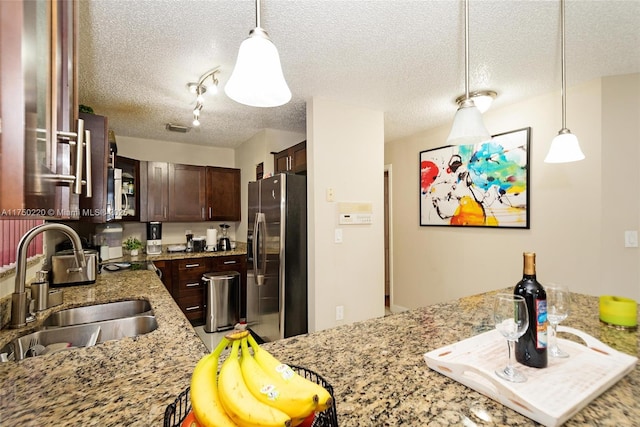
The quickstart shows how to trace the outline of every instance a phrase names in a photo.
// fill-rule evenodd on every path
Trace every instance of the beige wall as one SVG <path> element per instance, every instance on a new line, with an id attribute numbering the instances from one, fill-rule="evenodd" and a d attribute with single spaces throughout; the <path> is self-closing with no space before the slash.
<path id="1" fill-rule="evenodd" d="M 604 293 L 609 288 L 613 294 L 625 292 L 623 296 L 640 299 L 640 250 L 636 248 L 626 248 L 622 245 L 625 230 L 638 230 L 640 221 L 640 138 L 640 73 L 602 78 L 602 193 L 602 203 L 600 207 L 602 216 L 602 259 L 600 263 L 601 273 L 599 279 Z"/>
<path id="2" fill-rule="evenodd" d="M 313 331 L 384 315 L 383 173 L 384 167 L 384 134 L 383 113 L 314 97 L 307 102 L 308 227 L 309 293 L 309 330 Z M 369 225 L 338 225 L 337 202 L 370 202 L 373 208 L 373 223 Z M 334 231 L 337 227 L 343 229 L 343 243 L 334 243 Z M 336 306 L 344 306 L 344 321 L 336 321 Z M 335 202 L 329 202 L 326 198 L 327 187 L 334 190 Z"/>
<path id="3" fill-rule="evenodd" d="M 399 308 L 412 308 L 489 290 L 515 285 L 522 275 L 522 251 L 535 251 L 540 282 L 564 282 L 576 291 L 596 295 L 607 293 L 635 298 L 640 296 L 638 277 L 638 249 L 623 248 L 623 229 L 637 230 L 639 226 L 638 190 L 640 181 L 636 165 L 638 161 L 638 74 L 589 82 L 567 89 L 567 125 L 579 138 L 586 160 L 568 164 L 545 164 L 543 160 L 551 141 L 561 126 L 560 93 L 556 92 L 485 113 L 485 122 L 491 133 L 495 134 L 531 126 L 530 194 L 531 226 L 530 230 L 432 227 L 419 227 L 419 204 L 418 157 L 420 151 L 445 145 L 449 125 L 385 144 L 385 163 L 393 165 L 394 302 Z M 634 119 L 620 124 L 613 119 L 626 110 Z M 622 224 L 609 211 L 614 208 L 627 219 Z M 624 168 L 620 166 L 617 157 L 630 157 Z M 618 194 L 612 196 L 610 187 L 617 187 Z M 625 89 L 633 94 L 623 96 Z M 630 203 L 621 202 L 626 196 Z"/>

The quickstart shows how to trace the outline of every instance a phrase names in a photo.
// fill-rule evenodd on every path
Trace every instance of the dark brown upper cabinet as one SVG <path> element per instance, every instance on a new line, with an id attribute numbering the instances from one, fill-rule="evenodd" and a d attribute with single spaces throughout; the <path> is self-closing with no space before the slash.
<path id="1" fill-rule="evenodd" d="M 214 221 L 241 221 L 241 191 L 240 187 L 241 177 L 240 169 L 217 167 L 206 167 L 206 189 L 207 211 L 207 220 Z"/>
<path id="2" fill-rule="evenodd" d="M 306 175 L 307 166 L 306 159 L 306 140 L 293 146 L 274 154 L 274 173 L 290 173 Z"/>

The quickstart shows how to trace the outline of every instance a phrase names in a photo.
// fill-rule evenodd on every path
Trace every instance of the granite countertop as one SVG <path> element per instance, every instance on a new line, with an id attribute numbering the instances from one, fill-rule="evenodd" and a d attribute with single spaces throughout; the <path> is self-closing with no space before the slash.
<path id="1" fill-rule="evenodd" d="M 514 411 L 428 368 L 423 357 L 424 353 L 492 329 L 490 297 L 493 292 L 357 323 L 338 327 L 308 335 L 265 344 L 265 348 L 287 363 L 306 367 L 318 373 L 333 386 L 339 423 L 341 427 L 387 426 L 460 426 L 464 425 L 521 426 L 534 426 L 538 424 Z M 564 425 L 569 426 L 597 425 L 602 426 L 636 426 L 640 417 L 640 369 L 637 365 L 633 371 L 593 401 Z M 616 349 L 637 357 L 640 353 L 638 345 L 638 333 L 616 330 L 601 324 L 598 317 L 598 297 L 576 295 L 572 306 L 573 314 L 562 324 L 584 331 Z M 507 358 L 505 344 L 505 364 Z"/>
<path id="2" fill-rule="evenodd" d="M 131 256 L 127 254 L 123 255 L 123 257 L 106 261 L 105 264 L 111 263 L 128 262 L 140 262 L 162 260 L 189 259 L 195 258 L 216 257 L 242 255 L 247 255 L 247 244 L 243 242 L 236 242 L 236 248 L 228 251 L 215 251 L 193 252 L 180 251 L 178 252 L 169 252 L 168 248 L 174 246 L 179 246 L 174 244 L 166 245 L 162 245 L 162 250 L 161 254 L 153 255 L 141 253 L 137 256 Z"/>
<path id="3" fill-rule="evenodd" d="M 424 353 L 492 329 L 490 298 L 492 292 L 265 344 L 265 348 L 284 362 L 306 367 L 321 375 L 333 386 L 337 405 L 338 420 L 341 427 L 454 425 L 534 426 L 535 422 L 496 402 L 428 368 L 423 358 Z M 158 319 L 159 329 L 141 337 L 100 344 L 91 348 L 74 350 L 0 365 L 0 422 L 11 425 L 57 425 L 72 424 L 110 426 L 130 425 L 141 426 L 161 425 L 164 410 L 189 383 L 192 370 L 206 349 L 156 276 L 146 270 L 103 274 L 95 285 L 65 289 L 65 305 L 116 300 L 126 298 L 149 298 Z M 566 425 L 632 426 L 640 419 L 640 372 L 637 368 L 573 417 Z M 618 331 L 599 323 L 597 297 L 575 295 L 573 314 L 563 324 L 585 331 L 618 350 L 637 356 L 639 352 L 637 332 Z M 6 342 L 9 331 L 1 330 L 0 344 Z"/>
<path id="4" fill-rule="evenodd" d="M 141 336 L 98 344 L 92 347 L 76 349 L 14 362 L 0 363 L 0 425 L 42 426 L 46 425 L 161 426 L 165 409 L 189 383 L 191 374 L 198 360 L 207 353 L 207 349 L 162 283 L 152 271 L 139 270 L 100 274 L 94 285 L 65 287 L 63 305 L 46 310 L 38 315 L 35 324 L 16 330 L 6 329 L 0 330 L 0 347 L 16 336 L 36 328 L 51 312 L 74 306 L 130 299 L 149 299 L 159 326 L 156 330 Z"/>

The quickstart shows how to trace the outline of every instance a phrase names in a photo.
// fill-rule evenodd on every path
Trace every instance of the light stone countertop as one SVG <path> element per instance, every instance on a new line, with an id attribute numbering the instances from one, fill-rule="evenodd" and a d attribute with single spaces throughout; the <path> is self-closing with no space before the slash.
<path id="1" fill-rule="evenodd" d="M 538 424 L 512 410 L 428 368 L 423 358 L 424 353 L 491 329 L 492 325 L 488 293 L 270 343 L 263 346 L 284 362 L 306 367 L 323 376 L 334 388 L 340 427 L 397 426 L 458 426 L 462 425 L 533 426 Z M 207 350 L 155 275 L 147 270 L 102 274 L 95 285 L 65 288 L 65 305 L 110 301 L 127 298 L 149 298 L 158 319 L 158 330 L 143 336 L 25 360 L 17 363 L 0 363 L 0 424 L 29 426 L 42 425 L 161 426 L 164 410 L 189 383 L 192 369 Z M 633 426 L 640 418 L 640 371 L 638 367 L 573 417 L 566 425 Z M 563 324 L 580 329 L 621 351 L 637 356 L 639 352 L 637 332 L 618 331 L 599 323 L 597 297 L 575 295 L 572 315 Z M 7 341 L 13 331 L 1 330 L 0 345 Z M 483 410 L 490 421 L 479 418 Z"/>

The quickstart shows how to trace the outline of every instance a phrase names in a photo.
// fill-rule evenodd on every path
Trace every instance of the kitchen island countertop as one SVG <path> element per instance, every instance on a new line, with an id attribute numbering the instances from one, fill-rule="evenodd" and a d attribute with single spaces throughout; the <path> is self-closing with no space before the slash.
<path id="1" fill-rule="evenodd" d="M 285 362 L 306 367 L 323 376 L 334 388 L 340 427 L 461 425 L 534 426 L 533 421 L 428 368 L 423 358 L 424 353 L 491 329 L 490 293 L 488 293 L 265 344 L 265 348 Z M 3 425 L 45 425 L 160 426 L 164 410 L 189 383 L 192 370 L 206 349 L 159 280 L 150 271 L 131 271 L 104 275 L 93 285 L 65 289 L 65 305 L 109 301 L 127 298 L 149 298 L 158 319 L 158 330 L 137 338 L 105 343 L 93 347 L 27 359 L 21 362 L 0 364 L 0 420 Z M 632 426 L 640 417 L 640 372 L 637 368 L 569 420 L 568 426 L 598 425 L 607 426 Z M 599 323 L 597 297 L 576 295 L 574 301 L 574 314 L 563 324 L 583 330 L 618 350 L 638 356 L 637 332 L 617 331 Z M 1 330 L 0 344 L 6 342 L 13 331 Z"/>

